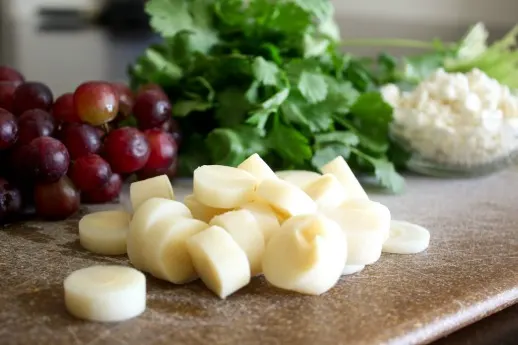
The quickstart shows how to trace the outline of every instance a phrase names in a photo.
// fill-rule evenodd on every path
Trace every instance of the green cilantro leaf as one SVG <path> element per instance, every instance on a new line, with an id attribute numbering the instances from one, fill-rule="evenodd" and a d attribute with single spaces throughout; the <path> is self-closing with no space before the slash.
<path id="1" fill-rule="evenodd" d="M 181 0 L 153 0 L 147 2 L 145 9 L 147 14 L 151 17 L 150 24 L 153 29 L 164 37 L 172 37 L 182 30 L 191 30 L 194 25 L 193 20 L 189 11 L 189 7 L 188 2 Z"/>
<path id="2" fill-rule="evenodd" d="M 352 59 L 349 63 L 345 71 L 345 75 L 349 81 L 353 84 L 355 88 L 361 92 L 367 92 L 372 90 L 376 88 L 375 81 L 371 73 L 364 63 L 356 59 Z"/>
<path id="3" fill-rule="evenodd" d="M 194 0 L 190 3 L 183 0 L 152 0 L 147 2 L 145 8 L 146 12 L 150 17 L 150 24 L 152 28 L 166 38 L 172 37 L 181 32 L 187 31 L 192 34 L 190 38 L 192 47 L 197 51 L 206 52 L 215 44 L 219 41 L 217 35 L 212 29 L 211 16 L 208 2 L 204 0 Z"/>
<path id="4" fill-rule="evenodd" d="M 417 56 L 406 58 L 404 60 L 404 71 L 405 79 L 409 81 L 414 83 L 418 83 L 429 76 L 440 67 L 443 67 L 444 60 L 444 56 L 441 54 L 427 54 L 425 55 Z"/>
<path id="5" fill-rule="evenodd" d="M 222 0 L 214 2 L 214 12 L 217 17 L 226 25 L 232 27 L 242 27 L 246 25 L 247 17 L 242 14 L 247 12 L 245 12 L 245 3 L 241 0 Z"/>
<path id="6" fill-rule="evenodd" d="M 391 122 L 393 109 L 389 104 L 385 102 L 382 96 L 379 92 L 369 92 L 361 95 L 354 104 L 351 109 L 351 113 L 355 115 L 362 121 L 367 121 L 371 123 L 378 123 L 382 124 L 387 125 Z"/>
<path id="7" fill-rule="evenodd" d="M 284 159 L 289 162 L 292 162 L 296 164 L 303 164 L 304 162 L 312 157 L 312 151 L 308 139 L 298 131 L 281 123 L 280 123 L 277 118 L 267 138 L 270 147 L 280 155 Z"/>
<path id="8" fill-rule="evenodd" d="M 310 103 L 314 104 L 322 101 L 326 99 L 328 91 L 328 86 L 325 78 L 323 75 L 304 71 L 301 75 L 298 84 L 298 88 L 301 93 L 306 99 Z"/>
<path id="9" fill-rule="evenodd" d="M 278 67 L 274 63 L 267 61 L 262 57 L 257 57 L 254 61 L 252 67 L 255 79 L 259 82 L 263 84 L 263 85 L 274 86 L 279 84 L 279 74 L 280 72 Z"/>
<path id="10" fill-rule="evenodd" d="M 341 156 L 345 159 L 348 159 L 351 153 L 351 151 L 349 147 L 345 145 L 341 144 L 332 144 L 316 150 L 312 158 L 311 162 L 314 168 L 319 169 L 323 166 L 335 159 L 336 157 Z"/>
<path id="11" fill-rule="evenodd" d="M 161 72 L 169 77 L 173 80 L 180 79 L 182 75 L 182 71 L 180 67 L 168 60 L 165 56 L 155 49 L 151 48 L 145 51 L 145 55 L 149 62 L 153 63 L 157 70 L 161 71 Z"/>
<path id="12" fill-rule="evenodd" d="M 293 59 L 283 66 L 290 84 L 294 85 L 298 85 L 302 73 L 307 72 L 320 73 L 320 65 L 318 61 L 314 59 Z"/>
<path id="13" fill-rule="evenodd" d="M 385 53 L 383 53 L 378 56 L 377 61 L 377 75 L 378 83 L 382 85 L 389 83 L 393 83 L 398 80 L 397 69 L 397 62 L 396 58 Z"/>
<path id="14" fill-rule="evenodd" d="M 332 110 L 329 110 L 325 104 L 308 104 L 305 100 L 303 96 L 295 92 L 290 95 L 287 101 L 282 104 L 281 108 L 283 120 L 290 124 L 296 124 L 308 129 L 312 134 L 329 130 L 333 126 Z"/>
<path id="15" fill-rule="evenodd" d="M 306 113 L 303 112 L 300 106 L 300 101 L 292 100 L 294 99 L 290 99 L 283 103 L 281 107 L 283 120 L 290 124 L 295 124 L 300 125 L 304 127 L 310 127 L 310 123 L 306 117 Z"/>
<path id="16" fill-rule="evenodd" d="M 200 99 L 198 100 L 183 100 L 175 102 L 173 106 L 173 115 L 179 117 L 184 117 L 189 115 L 190 113 L 200 111 L 205 111 L 211 109 L 214 105 L 211 103 Z"/>
<path id="17" fill-rule="evenodd" d="M 243 123 L 252 107 L 252 106 L 246 98 L 241 89 L 235 88 L 228 88 L 219 93 L 216 98 L 217 100 L 218 106 L 216 110 L 215 116 L 223 127 L 233 127 Z"/>
<path id="18" fill-rule="evenodd" d="M 333 132 L 319 134 L 315 135 L 315 144 L 318 146 L 324 146 L 330 143 L 338 143 L 342 144 L 346 146 L 356 146 L 360 143 L 360 139 L 355 133 L 348 131 L 335 131 Z"/>
<path id="19" fill-rule="evenodd" d="M 181 176 L 192 176 L 192 172 L 197 168 L 202 165 L 206 164 L 210 160 L 203 136 L 197 133 L 194 133 L 189 136 L 185 138 L 185 141 L 181 148 L 180 154 L 182 158 L 179 161 L 179 170 Z"/>
<path id="20" fill-rule="evenodd" d="M 401 193 L 405 186 L 404 179 L 396 170 L 393 163 L 388 161 L 386 157 L 377 158 L 364 153 L 356 148 L 351 148 L 351 152 L 355 154 L 359 159 L 362 165 L 366 163 L 372 167 L 374 171 L 375 176 L 379 184 L 395 193 Z"/>
<path id="21" fill-rule="evenodd" d="M 355 127 L 361 134 L 362 142 L 378 152 L 382 147 L 384 152 L 388 148 L 389 126 L 392 120 L 392 114 L 393 110 L 391 106 L 384 101 L 380 93 L 376 92 L 369 92 L 361 95 L 351 109 L 351 113 L 355 115 L 353 123 Z"/>
<path id="22" fill-rule="evenodd" d="M 253 104 L 257 103 L 259 98 L 259 89 L 261 85 L 261 83 L 257 80 L 255 80 L 248 89 L 245 94 L 245 97 L 248 101 L 249 102 Z"/>
<path id="23" fill-rule="evenodd" d="M 270 115 L 276 112 L 280 109 L 279 108 L 288 97 L 289 95 L 289 89 L 283 89 L 261 104 L 261 108 L 251 113 L 251 117 L 246 121 L 248 124 L 255 125 L 258 129 L 263 130 Z"/>
<path id="24" fill-rule="evenodd" d="M 328 86 L 328 97 L 322 105 L 328 112 L 339 113 L 343 114 L 348 113 L 351 107 L 357 100 L 360 94 L 353 86 L 349 81 L 339 81 L 335 79 L 330 77 L 326 77 L 326 82 Z"/>
<path id="25" fill-rule="evenodd" d="M 393 193 L 400 193 L 404 190 L 405 184 L 403 177 L 397 173 L 393 164 L 385 159 L 372 159 L 370 161 L 374 168 L 375 175 L 380 184 L 386 188 L 390 189 Z"/>
<path id="26" fill-rule="evenodd" d="M 271 11 L 271 5 L 268 0 L 256 0 L 251 2 L 253 4 L 260 4 L 257 6 L 264 6 L 268 12 L 268 16 L 264 22 L 269 29 L 272 30 L 284 32 L 287 34 L 300 34 L 306 31 L 307 27 L 312 24 L 312 19 L 308 12 L 307 12 L 297 4 L 284 1 L 278 1 L 275 11 Z M 265 10 L 262 7 L 261 10 Z"/>
<path id="27" fill-rule="evenodd" d="M 330 1 L 314 0 L 289 0 L 296 4 L 303 9 L 312 15 L 313 15 L 319 19 L 323 19 L 327 18 L 332 17 L 334 13 L 334 9 Z"/>
<path id="28" fill-rule="evenodd" d="M 206 140 L 206 144 L 214 164 L 233 166 L 237 166 L 245 159 L 254 153 L 263 154 L 267 151 L 267 147 L 264 140 L 261 136 L 259 130 L 246 126 L 240 126 L 233 129 L 227 128 L 219 128 L 212 131 L 208 136 Z"/>

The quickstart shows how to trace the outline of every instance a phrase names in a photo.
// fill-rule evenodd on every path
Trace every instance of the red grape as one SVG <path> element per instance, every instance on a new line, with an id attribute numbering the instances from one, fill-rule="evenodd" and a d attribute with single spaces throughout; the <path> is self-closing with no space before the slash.
<path id="1" fill-rule="evenodd" d="M 126 85 L 122 83 L 113 83 L 112 86 L 116 91 L 118 95 L 119 103 L 119 113 L 121 113 L 123 117 L 129 116 L 132 113 L 134 104 L 134 97 L 133 93 L 130 88 Z"/>
<path id="2" fill-rule="evenodd" d="M 152 91 L 160 93 L 165 97 L 167 97 L 165 93 L 162 88 L 158 85 L 157 84 L 149 83 L 150 84 L 145 84 L 140 86 L 137 91 L 137 97 L 141 94 L 150 91 Z"/>
<path id="3" fill-rule="evenodd" d="M 6 81 L 13 82 L 17 84 L 20 84 L 24 82 L 24 78 L 23 75 L 16 70 L 12 68 L 5 66 L 0 66 L 0 81 Z"/>
<path id="4" fill-rule="evenodd" d="M 20 212 L 22 207 L 22 199 L 20 191 L 6 180 L 0 177 L 0 226 L 10 221 L 15 219 Z"/>
<path id="5" fill-rule="evenodd" d="M 7 150 L 0 150 L 0 177 L 6 177 L 10 176 L 10 173 L 12 169 L 12 167 L 10 163 L 10 156 L 11 152 Z"/>
<path id="6" fill-rule="evenodd" d="M 22 145 L 20 146 L 15 146 L 15 149 L 11 153 L 9 160 L 9 164 L 11 168 L 9 173 L 9 177 L 15 179 L 21 186 L 28 185 L 32 184 L 35 177 L 35 172 L 37 168 L 37 152 L 31 149 L 29 145 Z"/>
<path id="7" fill-rule="evenodd" d="M 149 158 L 150 152 L 149 145 L 144 134 L 134 128 L 124 127 L 111 131 L 107 136 L 104 143 L 104 153 L 114 172 L 119 173 L 133 173 L 143 168 Z"/>
<path id="8" fill-rule="evenodd" d="M 86 155 L 99 152 L 101 145 L 101 138 L 96 128 L 87 124 L 75 123 L 70 123 L 64 125 L 61 131 L 59 138 L 68 149 L 71 159 L 74 160 Z"/>
<path id="9" fill-rule="evenodd" d="M 83 195 L 83 201 L 90 203 L 106 203 L 115 200 L 119 195 L 121 191 L 122 187 L 122 180 L 120 174 L 112 174 L 109 180 L 106 184 L 99 188 L 91 191 L 85 192 Z"/>
<path id="10" fill-rule="evenodd" d="M 137 96 L 133 110 L 139 128 L 143 130 L 159 127 L 171 117 L 171 105 L 168 99 L 161 93 L 154 91 L 148 91 L 142 93 Z"/>
<path id="11" fill-rule="evenodd" d="M 14 93 L 18 85 L 12 82 L 0 82 L 0 107 L 9 111 L 12 112 L 14 111 L 13 103 L 14 97 Z"/>
<path id="12" fill-rule="evenodd" d="M 152 129 L 144 132 L 148 141 L 150 149 L 150 155 L 146 164 L 142 170 L 148 170 L 167 169 L 173 162 L 177 154 L 177 145 L 173 138 L 170 134 L 157 129 Z"/>
<path id="13" fill-rule="evenodd" d="M 118 94 L 116 90 L 108 83 L 95 81 L 91 81 L 82 84 L 75 90 L 74 97 L 74 101 L 76 112 L 81 120 L 96 126 L 106 123 L 115 118 L 118 112 L 119 107 Z"/>
<path id="14" fill-rule="evenodd" d="M 50 183 L 57 181 L 67 173 L 68 168 L 70 161 L 69 154 L 65 146 L 59 140 L 49 137 L 40 137 L 35 139 L 28 145 L 30 150 L 30 156 L 36 156 L 35 163 L 36 169 L 34 172 L 35 178 L 37 182 Z"/>
<path id="15" fill-rule="evenodd" d="M 112 172 L 109 164 L 104 159 L 99 156 L 94 154 L 83 156 L 76 160 L 71 169 L 70 173 L 70 177 L 77 188 L 84 192 L 101 188 L 103 186 L 108 182 Z"/>
<path id="16" fill-rule="evenodd" d="M 0 108 L 0 150 L 6 149 L 13 145 L 17 139 L 18 131 L 18 126 L 16 122 L 15 118 L 11 113 L 6 110 Z M 0 162 L 1 165 L 6 163 Z"/>
<path id="17" fill-rule="evenodd" d="M 143 180 L 151 178 L 162 175 L 167 175 L 170 179 L 174 179 L 176 177 L 178 166 L 178 160 L 179 159 L 175 158 L 169 167 L 165 168 L 155 169 L 143 169 L 137 172 L 137 177 L 139 180 Z"/>
<path id="18" fill-rule="evenodd" d="M 56 119 L 63 122 L 81 122 L 81 119 L 77 115 L 74 105 L 74 98 L 73 93 L 66 93 L 61 96 L 57 98 L 52 108 L 52 114 L 54 117 Z"/>
<path id="19" fill-rule="evenodd" d="M 52 136 L 55 128 L 54 121 L 51 115 L 46 111 L 38 109 L 33 109 L 25 112 L 18 118 L 18 139 L 17 144 L 22 145 L 28 144 L 35 138 L 46 136 Z"/>
<path id="20" fill-rule="evenodd" d="M 106 136 L 107 132 L 104 128 L 100 127 L 94 127 L 98 135 L 101 139 L 102 140 Z"/>
<path id="21" fill-rule="evenodd" d="M 53 94 L 47 85 L 39 82 L 27 82 L 17 87 L 14 93 L 14 98 L 13 103 L 15 114 L 19 115 L 28 110 L 37 109 L 49 110 L 53 103 Z"/>
<path id="22" fill-rule="evenodd" d="M 179 146 L 181 145 L 182 137 L 182 135 L 178 124 L 174 119 L 170 119 L 164 123 L 161 127 L 162 130 L 166 132 L 171 134 L 175 140 L 176 144 Z"/>
<path id="23" fill-rule="evenodd" d="M 65 219 L 78 211 L 80 204 L 80 194 L 68 177 L 64 176 L 56 182 L 49 184 L 39 184 L 35 186 L 34 195 L 36 212 L 40 216 L 46 219 L 53 220 L 60 220 Z"/>

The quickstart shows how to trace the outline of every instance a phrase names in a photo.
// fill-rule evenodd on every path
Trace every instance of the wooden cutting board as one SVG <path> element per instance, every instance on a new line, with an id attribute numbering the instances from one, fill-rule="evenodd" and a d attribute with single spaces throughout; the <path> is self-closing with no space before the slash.
<path id="1" fill-rule="evenodd" d="M 284 345 L 337 344 L 413 344 L 426 343 L 484 317 L 518 301 L 518 170 L 514 169 L 485 179 L 469 180 L 437 180 L 413 177 L 409 178 L 407 192 L 401 196 L 372 196 L 390 207 L 394 218 L 417 222 L 432 230 L 431 247 L 424 253 L 411 256 L 383 255 L 380 261 L 356 275 L 342 278 L 335 288 L 320 297 L 305 296 L 281 291 L 269 286 L 263 278 L 254 278 L 250 285 L 223 301 L 217 298 L 198 281 L 187 286 L 176 286 L 148 278 L 148 309 L 140 318 L 118 324 L 102 324 L 79 321 L 67 315 L 63 303 L 62 281 L 71 271 L 96 264 L 128 264 L 125 257 L 105 257 L 92 255 L 81 249 L 77 236 L 77 219 L 54 223 L 33 222 L 16 225 L 0 231 L 0 344 L 38 345 L 164 344 L 209 344 L 213 345 L 280 344 Z M 183 182 L 175 190 L 181 194 L 187 192 L 190 184 Z"/>

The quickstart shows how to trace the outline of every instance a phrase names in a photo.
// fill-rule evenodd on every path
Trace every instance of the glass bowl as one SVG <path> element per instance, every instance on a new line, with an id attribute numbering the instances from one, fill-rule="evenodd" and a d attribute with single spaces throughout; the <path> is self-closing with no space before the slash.
<path id="1" fill-rule="evenodd" d="M 397 124 L 392 124 L 390 132 L 392 139 L 410 153 L 410 157 L 407 163 L 407 167 L 410 171 L 424 175 L 436 177 L 448 178 L 463 177 L 477 177 L 489 175 L 505 169 L 518 162 L 518 132 L 513 129 L 508 129 L 510 140 L 513 140 L 513 148 L 508 150 L 504 153 L 481 162 L 471 163 L 468 164 L 448 162 L 445 160 L 440 161 L 433 157 L 427 156 L 417 150 L 408 139 L 403 136 L 401 128 Z M 447 140 L 443 137 L 438 137 L 437 140 Z"/>

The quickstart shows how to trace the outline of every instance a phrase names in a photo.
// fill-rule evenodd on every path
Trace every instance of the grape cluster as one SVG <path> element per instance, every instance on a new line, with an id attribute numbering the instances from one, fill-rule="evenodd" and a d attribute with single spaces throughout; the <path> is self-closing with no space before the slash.
<path id="1" fill-rule="evenodd" d="M 172 178 L 176 175 L 178 146 L 180 135 L 177 124 L 171 118 L 171 103 L 162 89 L 156 85 L 147 85 L 134 92 L 125 84 L 100 81 L 91 81 L 80 84 L 73 93 L 66 93 L 54 100 L 52 92 L 44 83 L 25 81 L 24 75 L 11 68 L 0 65 L 0 225 L 16 220 L 29 209 L 34 209 L 37 215 L 47 219 L 64 219 L 77 211 L 81 202 L 104 203 L 112 201 L 118 197 L 124 180 L 134 174 L 141 179 L 167 174 Z M 137 128 L 126 126 L 125 123 L 136 123 Z"/>

